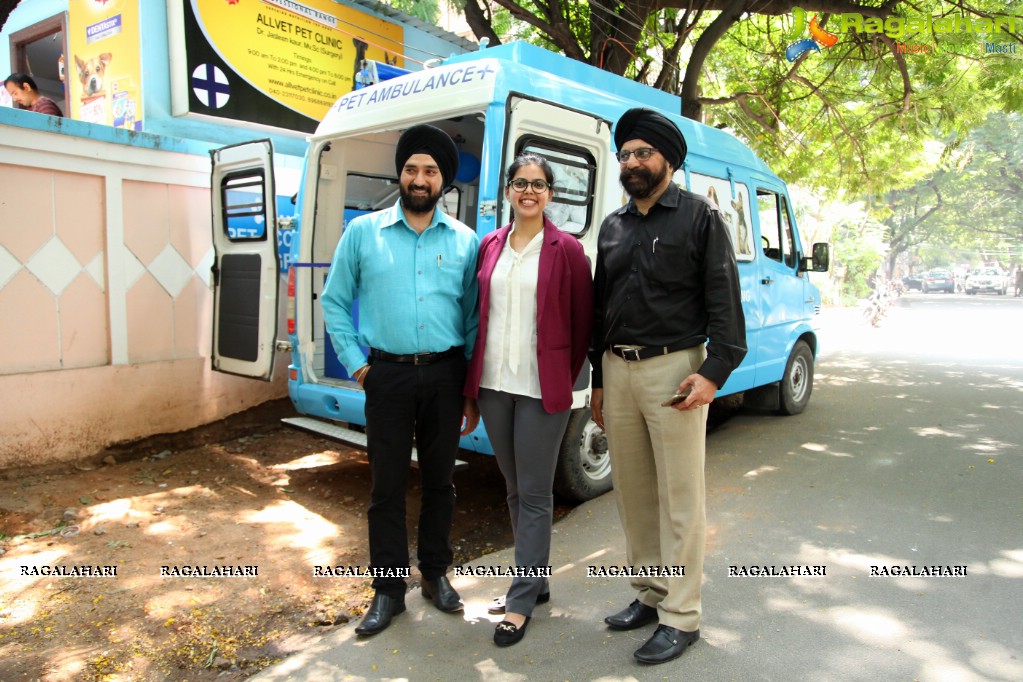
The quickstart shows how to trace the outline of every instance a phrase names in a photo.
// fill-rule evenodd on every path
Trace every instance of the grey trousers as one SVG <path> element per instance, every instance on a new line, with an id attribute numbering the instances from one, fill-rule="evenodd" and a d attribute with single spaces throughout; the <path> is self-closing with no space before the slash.
<path id="1" fill-rule="evenodd" d="M 549 565 L 553 511 L 553 482 L 558 455 L 571 410 L 550 414 L 544 410 L 541 400 L 482 388 L 478 400 L 479 409 L 496 456 L 499 467 L 506 481 L 507 498 L 515 544 L 515 564 L 521 567 L 545 567 Z M 547 578 L 515 577 L 506 595 L 506 612 L 531 616 L 538 595 L 548 589 Z"/>

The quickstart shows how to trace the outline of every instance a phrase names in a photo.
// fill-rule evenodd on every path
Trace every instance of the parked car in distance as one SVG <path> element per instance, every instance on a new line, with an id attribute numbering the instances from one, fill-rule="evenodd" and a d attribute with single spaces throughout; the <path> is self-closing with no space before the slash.
<path id="1" fill-rule="evenodd" d="M 966 280 L 965 289 L 967 294 L 972 295 L 982 291 L 991 291 L 1003 295 L 1007 294 L 1008 286 L 1008 278 L 999 268 L 977 268 L 970 272 Z"/>
<path id="2" fill-rule="evenodd" d="M 906 290 L 922 290 L 923 275 L 909 275 L 902 278 L 902 282 Z"/>
<path id="3" fill-rule="evenodd" d="M 934 291 L 940 291 L 948 293 L 954 293 L 955 289 L 955 279 L 952 272 L 945 270 L 930 270 L 923 277 L 921 288 L 924 293 L 928 293 Z"/>

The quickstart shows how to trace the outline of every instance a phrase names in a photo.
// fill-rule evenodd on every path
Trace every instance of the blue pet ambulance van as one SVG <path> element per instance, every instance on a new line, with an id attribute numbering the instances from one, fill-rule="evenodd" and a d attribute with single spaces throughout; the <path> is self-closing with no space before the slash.
<path id="1" fill-rule="evenodd" d="M 527 150 L 545 156 L 554 168 L 557 188 L 547 213 L 557 225 L 578 237 L 592 261 L 602 218 L 627 200 L 618 180 L 619 167 L 612 144 L 612 124 L 628 109 L 639 105 L 659 110 L 678 124 L 688 143 L 688 156 L 674 178 L 679 185 L 707 196 L 721 208 L 732 234 L 741 280 L 749 353 L 718 395 L 746 392 L 746 400 L 790 414 L 800 413 L 810 399 L 818 341 L 811 323 L 821 304 L 820 293 L 806 273 L 828 270 L 828 244 L 802 245 L 785 184 L 746 146 L 730 134 L 680 117 L 681 103 L 677 97 L 521 42 L 451 57 L 428 69 L 409 73 L 350 92 L 336 102 L 311 137 L 295 201 L 286 295 L 287 340 L 278 340 L 279 263 L 272 145 L 268 139 L 213 150 L 214 302 L 213 366 L 217 371 L 270 380 L 276 351 L 290 351 L 289 394 L 299 413 L 298 426 L 364 445 L 364 393 L 342 367 L 325 329 L 320 299 L 331 259 L 346 222 L 354 216 L 392 206 L 400 192 L 393 164 L 395 143 L 403 129 L 425 122 L 445 129 L 460 147 L 459 175 L 441 201 L 442 208 L 484 236 L 510 220 L 510 207 L 503 197 L 504 171 L 515 155 Z M 578 499 L 589 499 L 611 488 L 610 465 L 604 433 L 589 418 L 587 366 L 576 384 L 572 414 L 561 451 L 555 490 Z M 493 454 L 483 424 L 460 442 L 466 450 Z"/>

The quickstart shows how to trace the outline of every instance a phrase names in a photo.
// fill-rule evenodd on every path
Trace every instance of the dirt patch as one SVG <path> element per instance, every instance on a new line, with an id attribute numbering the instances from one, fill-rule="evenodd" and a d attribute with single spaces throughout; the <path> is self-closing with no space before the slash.
<path id="1" fill-rule="evenodd" d="M 287 400 L 271 403 L 207 427 L 112 448 L 86 463 L 0 471 L 0 680 L 181 680 L 245 679 L 333 628 L 354 626 L 372 597 L 368 579 L 312 577 L 314 565 L 368 565 L 366 515 L 369 493 L 369 471 L 365 453 L 279 425 L 280 417 L 294 414 Z M 462 453 L 471 466 L 455 476 L 458 498 L 452 537 L 456 565 L 511 544 L 502 478 L 492 457 Z M 160 577 L 163 567 L 232 567 L 241 577 Z M 60 577 L 40 574 L 56 566 L 101 572 L 116 566 L 116 577 Z M 418 513 L 419 477 L 412 473 L 408 506 L 410 530 Z M 571 505 L 559 502 L 555 516 L 563 516 Z"/>

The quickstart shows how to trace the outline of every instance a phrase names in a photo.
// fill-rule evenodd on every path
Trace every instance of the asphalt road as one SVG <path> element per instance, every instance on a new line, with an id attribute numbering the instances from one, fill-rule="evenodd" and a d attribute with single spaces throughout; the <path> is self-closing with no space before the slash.
<path id="1" fill-rule="evenodd" d="M 550 604 L 539 608 L 522 644 L 506 649 L 495 648 L 485 605 L 505 588 L 502 581 L 467 578 L 453 580 L 467 602 L 464 617 L 440 614 L 414 592 L 406 598 L 410 608 L 387 631 L 367 640 L 356 639 L 349 626 L 256 677 L 261 680 L 469 679 L 474 680 L 912 680 L 934 681 L 1023 680 L 1023 377 L 1023 298 L 912 293 L 901 298 L 880 329 L 866 325 L 856 310 L 826 311 L 821 317 L 822 348 L 811 405 L 803 415 L 787 417 L 742 412 L 709 435 L 707 469 L 709 534 L 705 569 L 703 639 L 679 660 L 656 667 L 638 666 L 630 656 L 650 632 L 610 633 L 600 620 L 634 597 L 624 578 L 585 578 L 584 565 L 624 563 L 624 545 L 612 494 L 582 505 L 556 526 Z M 730 566 L 745 572 L 792 565 L 822 567 L 825 574 L 796 577 L 729 576 Z M 915 567 L 959 576 L 870 575 Z M 483 565 L 513 564 L 511 552 L 504 550 L 473 563 Z"/>
<path id="2" fill-rule="evenodd" d="M 877 330 L 863 323 L 856 311 L 828 312 L 823 316 L 822 347 L 811 405 L 801 417 L 781 418 L 741 414 L 710 437 L 708 465 L 709 513 L 717 530 L 704 593 L 706 620 L 728 638 L 726 663 L 742 667 L 741 675 L 710 673 L 697 679 L 834 680 L 1023 680 L 1023 411 L 1023 298 L 913 293 L 902 297 Z M 826 564 L 828 578 L 726 578 L 728 564 Z M 967 566 L 965 577 L 870 577 L 870 566 Z"/>

